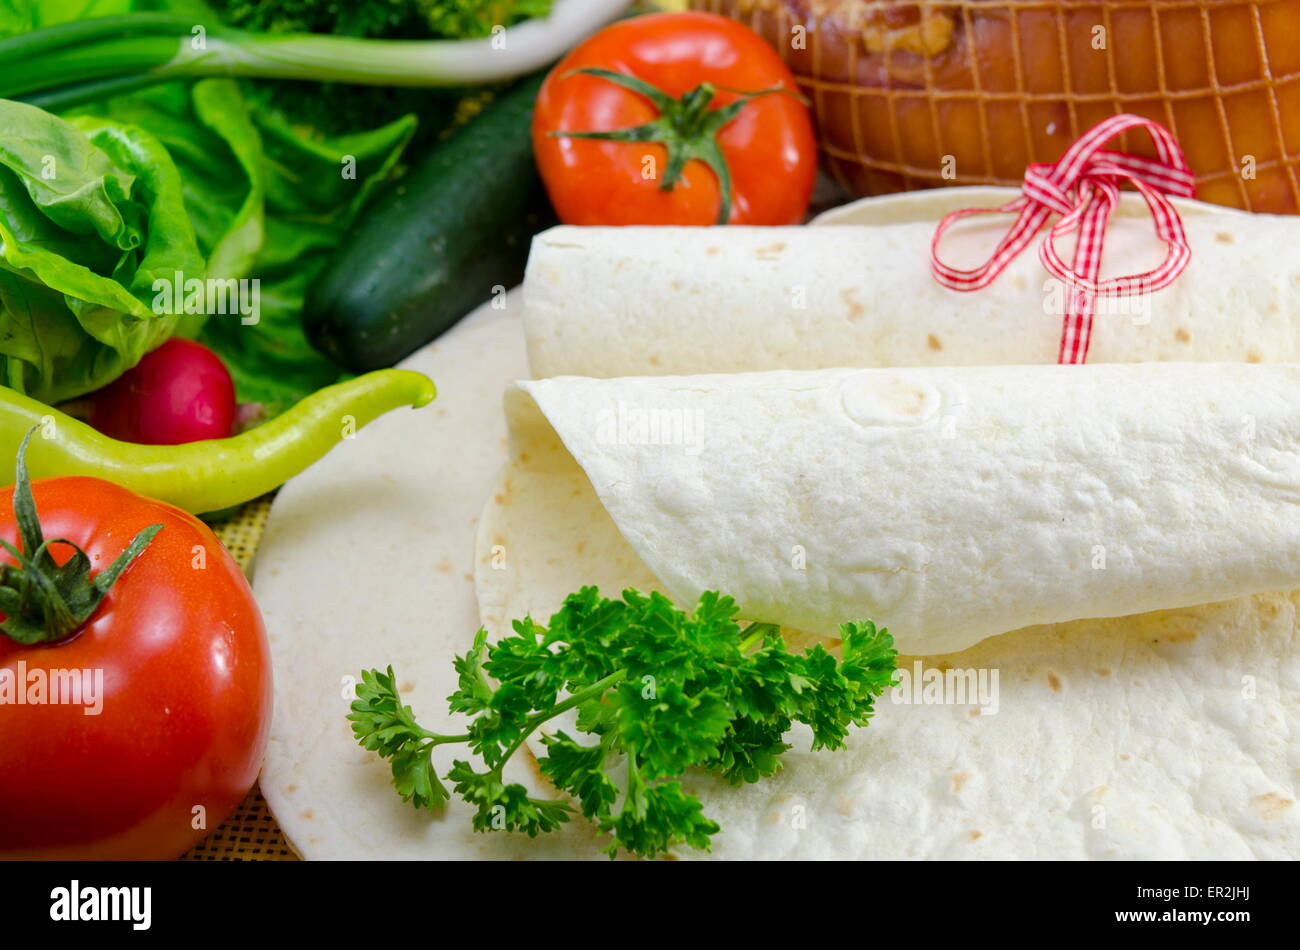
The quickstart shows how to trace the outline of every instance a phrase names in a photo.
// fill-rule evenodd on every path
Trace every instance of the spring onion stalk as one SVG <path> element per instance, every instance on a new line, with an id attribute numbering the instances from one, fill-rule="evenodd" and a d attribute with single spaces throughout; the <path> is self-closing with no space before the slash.
<path id="1" fill-rule="evenodd" d="M 171 14 L 134 14 L 90 19 L 29 32 L 0 41 L 0 98 L 21 98 L 47 108 L 65 107 L 113 91 L 179 78 L 230 76 L 327 81 L 371 85 L 442 87 L 481 84 L 511 79 L 549 64 L 582 39 L 617 17 L 629 0 L 557 0 L 548 18 L 525 21 L 492 37 L 470 40 L 385 40 L 313 34 L 264 34 L 235 30 L 219 24 L 202 24 Z"/>

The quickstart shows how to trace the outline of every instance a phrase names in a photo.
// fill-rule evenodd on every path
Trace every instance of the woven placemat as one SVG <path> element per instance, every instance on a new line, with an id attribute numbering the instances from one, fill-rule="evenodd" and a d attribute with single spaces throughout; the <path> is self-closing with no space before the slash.
<path id="1" fill-rule="evenodd" d="M 201 843 L 185 855 L 181 860 L 216 861 L 267 860 L 298 860 L 256 785 L 230 817 Z M 247 503 L 232 517 L 212 525 L 214 531 L 247 575 L 264 530 L 270 507 L 271 495 Z"/>

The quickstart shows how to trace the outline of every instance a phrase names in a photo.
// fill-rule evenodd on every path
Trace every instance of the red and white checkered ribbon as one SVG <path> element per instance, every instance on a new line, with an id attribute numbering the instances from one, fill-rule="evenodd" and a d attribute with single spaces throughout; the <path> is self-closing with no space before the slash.
<path id="1" fill-rule="evenodd" d="M 1090 346 L 1095 297 L 1139 295 L 1169 286 L 1183 271 L 1191 256 L 1180 217 L 1166 195 L 1195 197 L 1194 177 L 1175 139 L 1169 131 L 1155 121 L 1124 113 L 1096 125 L 1075 142 L 1056 164 L 1032 164 L 1026 169 L 1022 196 L 999 208 L 960 210 L 943 217 L 932 239 L 932 271 L 936 281 L 954 290 L 973 291 L 989 285 L 1034 238 L 1053 212 L 1061 215 L 1039 247 L 1039 256 L 1046 270 L 1064 283 L 1067 293 L 1058 363 L 1084 363 Z M 1154 218 L 1156 235 L 1167 245 L 1167 254 L 1160 266 L 1146 272 L 1099 281 L 1104 235 L 1110 215 L 1119 202 L 1119 183 L 1129 180 L 1145 198 Z M 951 267 L 939 258 L 939 244 L 945 231 L 955 222 L 970 215 L 1018 212 L 1018 217 L 987 262 L 970 270 Z M 1104 144 L 1133 127 L 1149 131 L 1159 157 L 1155 160 L 1103 149 Z M 1055 240 L 1076 230 L 1078 234 L 1072 265 L 1067 267 L 1056 251 Z"/>

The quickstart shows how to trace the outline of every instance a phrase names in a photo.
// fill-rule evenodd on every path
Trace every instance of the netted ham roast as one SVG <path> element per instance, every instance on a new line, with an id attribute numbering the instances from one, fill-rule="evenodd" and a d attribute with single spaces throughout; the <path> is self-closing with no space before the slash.
<path id="1" fill-rule="evenodd" d="M 693 8 L 721 13 L 748 23 L 780 50 L 814 104 L 823 149 L 834 174 L 856 193 L 870 194 L 951 184 L 1019 184 L 1027 162 L 1053 162 L 1079 133 L 1113 113 L 1130 112 L 1156 119 L 1175 131 L 1198 178 L 1198 195 L 1205 200 L 1265 212 L 1300 213 L 1300 0 L 1103 0 L 1089 4 L 1044 0 L 897 3 L 874 0 L 691 0 Z M 1131 133 L 1119 147 L 1151 155 L 1148 139 Z"/>

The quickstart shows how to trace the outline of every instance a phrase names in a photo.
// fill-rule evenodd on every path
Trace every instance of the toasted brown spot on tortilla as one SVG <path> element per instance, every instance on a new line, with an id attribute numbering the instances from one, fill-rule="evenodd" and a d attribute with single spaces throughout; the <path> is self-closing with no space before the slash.
<path id="1" fill-rule="evenodd" d="M 414 684 L 408 681 L 399 686 L 400 691 L 404 693 L 408 693 L 414 690 L 415 688 Z"/>
<path id="2" fill-rule="evenodd" d="M 1215 236 L 1216 242 L 1224 244 L 1235 244 L 1235 237 L 1229 232 L 1218 232 Z"/>
<path id="3" fill-rule="evenodd" d="M 1279 615 L 1280 605 L 1275 601 L 1270 600 L 1261 602 L 1257 606 L 1257 610 L 1263 615 L 1270 619 L 1274 619 Z M 1300 774 L 1300 769 L 1296 771 Z"/>
<path id="4" fill-rule="evenodd" d="M 547 558 L 546 562 L 547 566 L 557 566 L 561 563 L 561 559 L 557 557 Z"/>
<path id="5" fill-rule="evenodd" d="M 576 554 L 581 555 L 584 553 L 587 543 L 585 540 L 579 542 L 576 547 Z"/>
<path id="6" fill-rule="evenodd" d="M 520 451 L 518 458 L 520 462 L 526 464 L 529 462 L 529 453 Z"/>
<path id="7" fill-rule="evenodd" d="M 531 749 L 525 744 L 521 750 L 527 753 L 524 757 L 526 763 L 533 775 L 543 782 L 550 782 L 542 773 L 536 758 Z"/>
<path id="8" fill-rule="evenodd" d="M 657 366 L 661 364 L 661 360 L 659 356 L 652 354 L 648 359 L 649 365 Z"/>
<path id="9" fill-rule="evenodd" d="M 1049 672 L 1047 676 L 1047 681 L 1050 688 L 1055 692 L 1060 692 L 1062 686 L 1061 681 L 1057 675 Z"/>
<path id="10" fill-rule="evenodd" d="M 855 288 L 844 288 L 841 292 L 841 298 L 848 310 L 848 315 L 850 319 L 858 319 L 865 313 L 865 309 L 857 298 L 857 292 Z"/>
<path id="11" fill-rule="evenodd" d="M 771 260 L 780 255 L 786 248 L 786 244 L 782 242 L 778 242 L 769 246 L 758 249 L 755 253 L 759 259 Z"/>
<path id="12" fill-rule="evenodd" d="M 706 249 L 706 253 L 710 256 L 715 256 L 721 252 L 721 249 L 717 246 L 711 246 Z"/>
<path id="13" fill-rule="evenodd" d="M 1190 333 L 1184 328 L 1179 327 L 1175 333 L 1175 338 L 1178 342 L 1185 343 L 1189 343 L 1191 339 Z"/>
<path id="14" fill-rule="evenodd" d="M 1132 757 L 1128 754 L 1120 754 L 1119 757 L 1121 761 L 1130 761 Z"/>
<path id="15" fill-rule="evenodd" d="M 1108 668 L 1105 668 L 1097 670 L 1097 674 L 1104 677 L 1109 677 L 1112 675 L 1112 671 Z"/>
<path id="16" fill-rule="evenodd" d="M 927 338 L 928 345 L 931 350 L 938 351 L 943 348 L 940 340 L 935 334 L 929 334 Z"/>
<path id="17" fill-rule="evenodd" d="M 299 785 L 295 784 L 291 784 L 287 786 L 286 785 L 285 790 L 286 794 L 290 794 L 297 791 Z"/>
<path id="18" fill-rule="evenodd" d="M 1279 818 L 1289 809 L 1295 805 L 1294 801 L 1274 792 L 1270 792 L 1250 798 L 1252 809 L 1258 817 L 1264 820 L 1275 820 Z"/>
<path id="19" fill-rule="evenodd" d="M 973 718 L 981 716 L 981 710 L 978 708 L 969 711 L 968 716 Z"/>
<path id="20" fill-rule="evenodd" d="M 970 773 L 964 772 L 957 772 L 950 775 L 950 780 L 953 793 L 959 793 L 965 784 L 971 777 Z"/>
<path id="21" fill-rule="evenodd" d="M 983 835 L 982 831 L 977 830 L 973 830 L 968 833 L 968 838 L 970 842 L 974 842 L 980 839 Z"/>
<path id="22" fill-rule="evenodd" d="M 314 810 L 308 809 L 300 813 L 300 817 L 306 820 L 314 820 Z"/>
<path id="23" fill-rule="evenodd" d="M 1269 304 L 1266 311 L 1270 314 L 1276 314 L 1280 312 L 1280 307 L 1277 301 L 1273 299 Z"/>
<path id="24" fill-rule="evenodd" d="M 1183 643 L 1190 642 L 1195 639 L 1196 635 L 1193 631 L 1184 631 L 1169 634 L 1165 639 L 1171 643 Z"/>
<path id="25" fill-rule="evenodd" d="M 1252 363 L 1263 363 L 1263 356 L 1256 350 L 1253 349 L 1247 352 L 1247 362 Z"/>
<path id="26" fill-rule="evenodd" d="M 682 288 L 682 282 L 679 280 L 672 280 L 670 284 L 671 289 L 675 291 L 680 291 Z"/>

